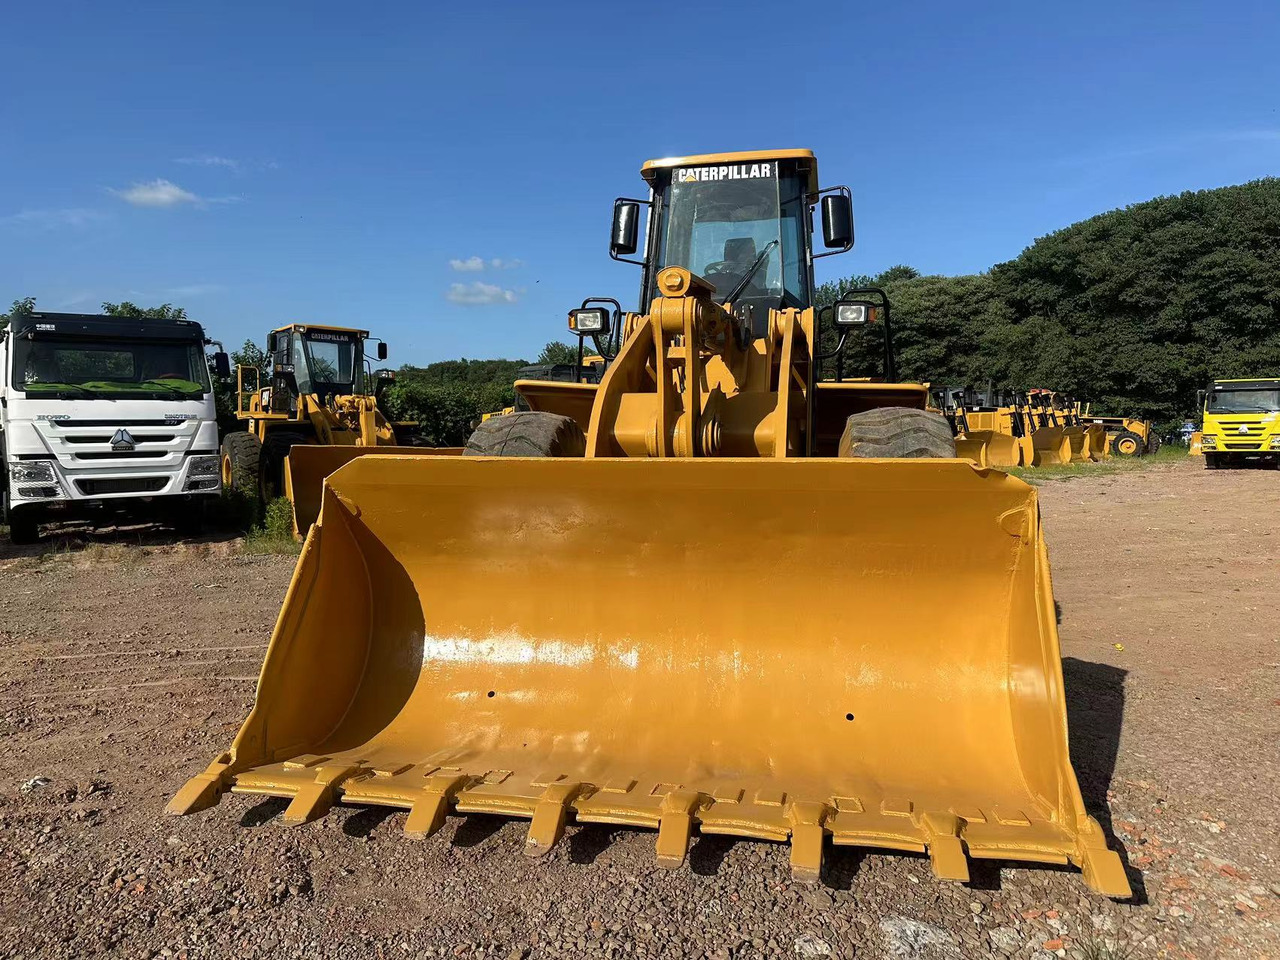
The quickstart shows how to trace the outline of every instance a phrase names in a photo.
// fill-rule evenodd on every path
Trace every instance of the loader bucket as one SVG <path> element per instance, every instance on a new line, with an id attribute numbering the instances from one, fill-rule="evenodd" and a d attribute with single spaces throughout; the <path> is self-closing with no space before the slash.
<path id="1" fill-rule="evenodd" d="M 1088 462 L 1090 458 L 1088 450 L 1086 433 L 1083 428 L 1076 426 L 1062 428 L 1069 446 L 1069 462 L 1074 463 Z"/>
<path id="2" fill-rule="evenodd" d="M 324 478 L 355 458 L 371 454 L 391 454 L 411 456 L 434 455 L 461 455 L 462 448 L 440 448 L 384 446 L 326 445 L 297 444 L 291 448 L 285 462 L 284 477 L 284 492 L 293 509 L 294 535 L 301 539 L 319 516 Z"/>
<path id="3" fill-rule="evenodd" d="M 252 710 L 230 749 L 184 786 L 168 807 L 176 815 L 209 807 L 227 790 L 291 799 L 282 819 L 299 824 L 322 815 L 337 801 L 407 808 L 406 834 L 429 836 L 451 811 L 529 819 L 525 853 L 539 856 L 557 844 L 568 820 L 657 828 L 656 859 L 669 867 L 683 862 L 692 831 L 789 842 L 795 877 L 817 879 L 825 842 L 927 853 L 938 877 L 964 880 L 972 857 L 1079 865 L 1090 888 L 1118 898 L 1130 894 L 1122 863 L 1086 811 L 1069 761 L 1062 678 L 1049 571 L 1033 487 L 961 460 L 416 458 L 367 456 L 348 464 L 327 478 L 320 522 L 310 530 L 269 647 Z"/>
<path id="4" fill-rule="evenodd" d="M 989 461 L 988 438 L 989 432 L 985 431 L 971 432 L 957 435 L 954 440 L 957 457 L 967 460 L 979 467 L 986 467 L 990 465 Z"/>
<path id="5" fill-rule="evenodd" d="M 1104 425 L 1098 424 L 1090 424 L 1086 429 L 1088 455 L 1092 461 L 1099 462 L 1109 459 L 1109 442 Z"/>
<path id="6" fill-rule="evenodd" d="M 1032 442 L 1034 454 L 1033 466 L 1068 464 L 1071 460 L 1071 451 L 1070 440 L 1064 433 L 1064 427 L 1042 427 L 1032 432 Z"/>

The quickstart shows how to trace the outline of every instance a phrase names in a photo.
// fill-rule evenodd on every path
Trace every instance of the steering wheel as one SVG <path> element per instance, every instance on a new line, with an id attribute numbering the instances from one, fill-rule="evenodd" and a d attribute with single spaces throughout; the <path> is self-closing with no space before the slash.
<path id="1" fill-rule="evenodd" d="M 722 260 L 708 263 L 702 271 L 704 277 L 709 279 L 713 276 L 734 273 L 741 274 L 743 270 L 743 265 L 734 261 Z"/>

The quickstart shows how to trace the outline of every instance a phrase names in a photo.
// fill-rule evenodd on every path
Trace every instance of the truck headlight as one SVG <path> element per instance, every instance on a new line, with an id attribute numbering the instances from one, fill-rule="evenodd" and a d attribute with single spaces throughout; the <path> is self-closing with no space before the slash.
<path id="1" fill-rule="evenodd" d="M 11 478 L 15 483 L 29 482 L 34 483 L 55 483 L 56 479 L 53 462 L 48 461 L 16 461 L 10 465 L 9 469 Z"/>
<path id="2" fill-rule="evenodd" d="M 202 455 L 189 458 L 187 477 L 192 478 L 218 477 L 220 472 L 220 458 L 216 455 Z"/>
<path id="3" fill-rule="evenodd" d="M 1270 440 L 1269 445 L 1270 449 L 1280 449 L 1280 434 L 1272 436 Z"/>
<path id="4" fill-rule="evenodd" d="M 220 459 L 217 455 L 201 455 L 189 458 L 187 475 L 183 488 L 184 492 L 213 491 L 221 488 Z"/>
<path id="5" fill-rule="evenodd" d="M 1217 439 L 1216 436 L 1210 435 L 1203 435 L 1201 441 L 1202 447 L 1216 447 L 1217 443 Z"/>

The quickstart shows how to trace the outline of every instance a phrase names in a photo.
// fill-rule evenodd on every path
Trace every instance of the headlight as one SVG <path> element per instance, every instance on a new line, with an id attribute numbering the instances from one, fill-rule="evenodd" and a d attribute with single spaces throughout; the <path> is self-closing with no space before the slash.
<path id="1" fill-rule="evenodd" d="M 1280 449 L 1280 433 L 1271 437 L 1269 445 L 1271 449 Z"/>
<path id="2" fill-rule="evenodd" d="M 9 469 L 11 478 L 14 482 L 52 483 L 56 480 L 53 463 L 48 461 L 16 461 L 10 465 Z"/>
<path id="3" fill-rule="evenodd" d="M 220 458 L 215 455 L 202 455 L 189 458 L 187 478 L 196 478 L 217 477 L 220 473 Z"/>
<path id="4" fill-rule="evenodd" d="M 860 325 L 875 321 L 876 304 L 866 301 L 850 300 L 835 303 L 835 323 L 840 326 Z"/>
<path id="5" fill-rule="evenodd" d="M 609 328 L 609 311 L 603 308 L 580 308 L 569 311 L 569 329 L 580 335 L 595 335 L 607 333 Z"/>
<path id="6" fill-rule="evenodd" d="M 1216 446 L 1217 442 L 1217 437 L 1210 435 L 1203 435 L 1201 441 L 1202 447 L 1207 447 Z"/>

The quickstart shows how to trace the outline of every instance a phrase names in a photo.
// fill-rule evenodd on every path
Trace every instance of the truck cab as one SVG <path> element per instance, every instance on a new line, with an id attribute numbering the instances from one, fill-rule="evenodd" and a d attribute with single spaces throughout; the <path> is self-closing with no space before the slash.
<path id="1" fill-rule="evenodd" d="M 16 315 L 0 334 L 0 454 L 4 516 L 14 543 L 37 540 L 40 521 L 110 506 L 170 507 L 191 527 L 201 515 L 204 502 L 220 493 L 216 412 L 202 326 L 190 320 L 158 320 L 43 312 Z M 214 356 L 219 372 L 226 372 L 227 358 L 220 352 Z"/>
<path id="2" fill-rule="evenodd" d="M 1202 417 L 1201 448 L 1208 468 L 1238 466 L 1250 462 L 1265 462 L 1280 468 L 1280 378 L 1213 380 L 1201 394 Z"/>

